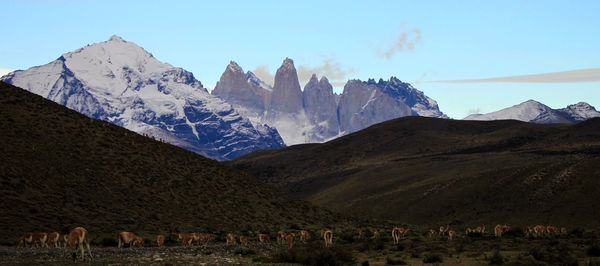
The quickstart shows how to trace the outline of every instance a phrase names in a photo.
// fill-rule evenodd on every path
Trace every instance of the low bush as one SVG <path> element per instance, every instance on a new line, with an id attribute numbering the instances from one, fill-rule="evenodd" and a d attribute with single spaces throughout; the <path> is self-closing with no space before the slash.
<path id="1" fill-rule="evenodd" d="M 288 250 L 276 252 L 272 255 L 271 262 L 276 263 L 297 263 L 305 265 L 347 265 L 356 263 L 356 260 L 350 251 L 342 248 L 336 247 L 325 248 L 317 243 L 312 245 L 298 246 Z"/>
<path id="2" fill-rule="evenodd" d="M 547 263 L 553 265 L 566 265 L 564 266 L 573 265 L 578 265 L 578 261 L 577 258 L 567 244 L 561 243 L 556 244 L 558 245 L 545 247 L 539 246 L 535 246 L 529 249 L 528 254 L 532 256 L 535 260 Z"/>
<path id="3" fill-rule="evenodd" d="M 407 265 L 407 263 L 401 258 L 395 257 L 397 258 L 387 257 L 386 258 L 386 265 Z"/>
<path id="4" fill-rule="evenodd" d="M 233 252 L 234 254 L 239 255 L 245 256 L 248 255 L 253 255 L 257 253 L 253 250 L 246 247 L 239 246 L 235 248 Z"/>
<path id="5" fill-rule="evenodd" d="M 492 265 L 502 265 L 505 261 L 504 257 L 500 254 L 499 250 L 496 250 L 489 259 L 489 264 Z"/>
<path id="6" fill-rule="evenodd" d="M 586 253 L 588 256 L 595 257 L 600 257 L 600 243 L 596 242 L 594 242 L 593 244 L 586 249 Z"/>
<path id="7" fill-rule="evenodd" d="M 423 255 L 423 262 L 426 263 L 439 263 L 443 262 L 443 258 L 441 254 L 433 253 L 428 253 Z"/>

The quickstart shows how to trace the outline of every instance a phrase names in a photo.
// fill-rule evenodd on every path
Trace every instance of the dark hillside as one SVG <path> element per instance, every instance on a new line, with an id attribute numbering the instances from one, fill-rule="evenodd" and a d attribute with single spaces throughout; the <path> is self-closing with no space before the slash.
<path id="1" fill-rule="evenodd" d="M 594 119 L 575 125 L 543 125 L 513 121 L 463 121 L 417 117 L 406 117 L 375 125 L 366 129 L 323 144 L 299 145 L 280 150 L 257 152 L 235 160 L 231 164 L 290 192 L 294 197 L 308 200 L 316 204 L 349 213 L 368 217 L 391 219 L 418 224 L 452 223 L 469 225 L 484 222 L 505 222 L 524 225 L 530 223 L 552 223 L 567 226 L 600 226 L 600 126 L 600 119 Z"/>
<path id="2" fill-rule="evenodd" d="M 1 243 L 13 243 L 18 235 L 26 231 L 65 230 L 77 225 L 85 226 L 92 235 L 111 234 L 120 230 L 151 232 L 178 230 L 231 230 L 266 229 L 309 224 L 325 224 L 331 222 L 332 216 L 307 203 L 289 200 L 271 186 L 260 184 L 254 177 L 182 149 L 153 140 L 105 122 L 93 120 L 43 98 L 7 84 L 0 82 L 0 239 Z"/>

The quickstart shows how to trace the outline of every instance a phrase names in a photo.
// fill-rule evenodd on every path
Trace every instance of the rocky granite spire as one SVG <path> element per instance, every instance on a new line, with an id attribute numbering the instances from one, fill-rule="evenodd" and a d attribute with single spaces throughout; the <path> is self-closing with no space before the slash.
<path id="1" fill-rule="evenodd" d="M 212 92 L 212 94 L 224 100 L 233 105 L 243 106 L 243 108 L 256 113 L 258 115 L 262 115 L 266 108 L 265 101 L 270 93 L 271 92 L 248 79 L 254 75 L 250 71 L 246 75 L 242 69 L 236 62 L 231 61 L 221 76 L 219 81 Z M 243 114 L 243 110 L 239 112 Z"/>
<path id="2" fill-rule="evenodd" d="M 315 127 L 310 134 L 312 134 L 311 139 L 320 140 L 326 140 L 336 136 L 339 134 L 339 126 L 337 114 L 337 109 L 336 98 L 333 92 L 333 88 L 326 77 L 322 77 L 319 81 L 314 73 L 311 78 L 304 88 L 303 93 L 303 98 L 304 108 L 307 118 L 311 124 L 315 125 Z"/>
<path id="3" fill-rule="evenodd" d="M 273 89 L 271 97 L 270 105 L 268 109 L 268 115 L 267 120 L 276 117 L 280 113 L 289 113 L 287 114 L 301 113 L 303 109 L 302 91 L 298 80 L 298 76 L 292 59 L 286 58 L 277 71 L 275 76 Z"/>

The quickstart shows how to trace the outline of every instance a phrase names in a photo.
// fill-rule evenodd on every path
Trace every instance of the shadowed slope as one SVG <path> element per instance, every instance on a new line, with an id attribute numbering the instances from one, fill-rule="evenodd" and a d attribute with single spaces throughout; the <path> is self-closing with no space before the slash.
<path id="1" fill-rule="evenodd" d="M 600 226 L 600 166 L 600 119 L 592 119 L 576 125 L 540 125 L 509 120 L 499 121 L 462 121 L 417 117 L 406 117 L 378 124 L 350 135 L 322 144 L 300 145 L 276 151 L 257 152 L 238 159 L 231 164 L 287 190 L 295 197 L 309 200 L 316 204 L 349 213 L 416 223 L 434 224 L 438 223 L 475 224 L 482 222 L 535 223 L 553 223 L 567 225 Z"/>
<path id="2" fill-rule="evenodd" d="M 0 83 L 0 175 L 0 242 L 13 243 L 18 235 L 26 231 L 64 230 L 79 225 L 86 226 L 93 238 L 101 233 L 113 234 L 119 230 L 145 231 L 150 232 L 200 229 L 221 230 L 264 229 L 292 224 L 329 223 L 333 216 L 306 203 L 288 200 L 270 186 L 261 184 L 253 177 L 177 147 L 147 138 L 109 123 L 91 119 L 41 97 L 4 83 Z"/>

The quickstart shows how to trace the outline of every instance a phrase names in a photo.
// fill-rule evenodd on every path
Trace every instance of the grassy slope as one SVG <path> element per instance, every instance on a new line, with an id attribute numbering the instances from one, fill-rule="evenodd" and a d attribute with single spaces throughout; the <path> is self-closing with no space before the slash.
<path id="1" fill-rule="evenodd" d="M 330 223 L 333 216 L 306 203 L 286 199 L 276 190 L 269 186 L 261 184 L 253 177 L 182 149 L 150 139 L 108 123 L 91 119 L 38 96 L 4 83 L 0 84 L 0 242 L 12 243 L 18 235 L 26 231 L 67 230 L 77 225 L 85 226 L 93 234 L 113 234 L 119 230 L 154 232 L 176 230 L 230 230 L 265 229 L 295 225 Z"/>
<path id="2" fill-rule="evenodd" d="M 289 191 L 295 197 L 309 200 L 317 204 L 345 212 L 364 216 L 398 220 L 418 224 L 437 224 L 449 222 L 459 225 L 502 222 L 515 224 L 552 223 L 567 226 L 600 226 L 600 123 L 599 118 L 576 125 L 540 125 L 511 121 L 459 121 L 417 117 L 406 117 L 383 123 L 327 143 L 292 146 L 283 150 L 258 152 L 238 159 L 231 164 Z"/>

